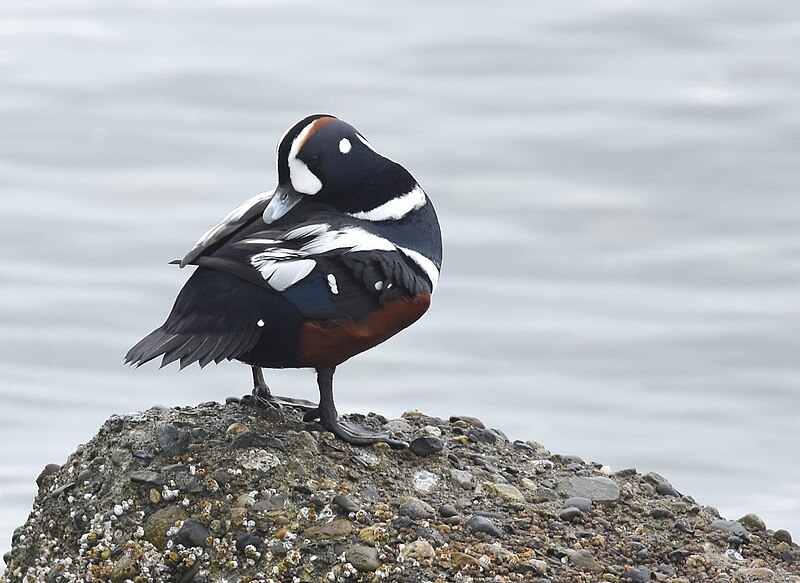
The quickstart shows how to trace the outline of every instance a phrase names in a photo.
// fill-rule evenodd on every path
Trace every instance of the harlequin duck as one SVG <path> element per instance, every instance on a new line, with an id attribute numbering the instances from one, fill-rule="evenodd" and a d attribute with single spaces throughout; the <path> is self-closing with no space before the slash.
<path id="1" fill-rule="evenodd" d="M 129 349 L 125 361 L 138 366 L 162 355 L 162 366 L 178 360 L 182 368 L 196 361 L 200 365 L 234 359 L 252 365 L 254 384 L 252 400 L 273 406 L 290 405 L 306 410 L 305 421 L 318 419 L 323 427 L 344 441 L 361 446 L 383 441 L 393 446 L 405 445 L 383 433 L 340 419 L 334 404 L 332 379 L 336 367 L 356 354 L 376 346 L 416 321 L 428 308 L 439 277 L 442 256 L 441 235 L 436 213 L 426 193 L 404 167 L 379 153 L 357 129 L 332 115 L 316 114 L 299 121 L 285 132 L 277 148 L 278 184 L 274 191 L 257 195 L 233 210 L 217 225 L 204 234 L 183 259 L 174 263 L 198 266 L 180 292 L 165 323 Z M 261 368 L 316 368 L 320 400 L 318 404 L 273 395 L 264 381 Z"/>

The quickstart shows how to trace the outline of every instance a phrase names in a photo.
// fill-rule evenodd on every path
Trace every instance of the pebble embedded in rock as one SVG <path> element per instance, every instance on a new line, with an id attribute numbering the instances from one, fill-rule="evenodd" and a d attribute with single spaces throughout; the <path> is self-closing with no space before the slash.
<path id="1" fill-rule="evenodd" d="M 432 558 L 435 554 L 434 548 L 428 541 L 419 539 L 406 544 L 405 546 L 400 552 L 400 557 L 405 560 L 409 560 L 410 559 L 420 561 Z"/>
<path id="2" fill-rule="evenodd" d="M 443 450 L 444 442 L 438 437 L 429 435 L 416 438 L 409 445 L 410 450 L 415 454 L 419 456 L 430 456 Z"/>
<path id="3" fill-rule="evenodd" d="M 399 500 L 400 505 L 398 509 L 398 514 L 401 516 L 405 516 L 414 519 L 432 518 L 435 514 L 433 507 L 427 503 L 415 497 L 404 497 Z"/>
<path id="4" fill-rule="evenodd" d="M 466 424 L 479 429 L 485 429 L 485 424 L 477 418 L 472 416 L 451 416 L 448 420 L 453 423 L 460 421 Z"/>
<path id="5" fill-rule="evenodd" d="M 647 567 L 643 566 L 639 566 L 634 568 L 631 572 L 624 574 L 621 578 L 629 580 L 633 583 L 648 583 L 651 579 L 652 573 Z"/>
<path id="6" fill-rule="evenodd" d="M 160 424 L 155 431 L 157 441 L 162 450 L 169 456 L 176 456 L 180 455 L 186 451 L 191 443 L 192 439 L 190 433 L 185 429 L 177 427 L 172 424 Z"/>
<path id="7" fill-rule="evenodd" d="M 573 507 L 577 508 L 584 512 L 590 511 L 593 504 L 591 498 L 579 497 L 572 497 L 565 500 L 561 508 L 566 508 Z"/>
<path id="8" fill-rule="evenodd" d="M 235 547 L 237 552 L 241 554 L 245 553 L 245 550 L 247 546 L 251 545 L 257 549 L 262 545 L 263 541 L 258 535 L 245 531 L 239 531 L 234 536 Z"/>
<path id="9" fill-rule="evenodd" d="M 129 476 L 131 482 L 135 483 L 139 483 L 152 486 L 163 486 L 166 482 L 166 477 L 162 474 L 158 472 L 143 470 L 131 472 Z"/>
<path id="10" fill-rule="evenodd" d="M 47 464 L 36 479 L 37 487 L 41 487 L 44 480 L 47 476 L 51 475 L 61 469 L 60 465 L 52 463 Z"/>
<path id="11" fill-rule="evenodd" d="M 583 512 L 578 508 L 573 506 L 563 509 L 559 514 L 559 518 L 564 521 L 568 522 L 572 522 L 576 520 L 582 516 Z"/>
<path id="12" fill-rule="evenodd" d="M 450 475 L 453 480 L 462 488 L 468 490 L 473 488 L 475 482 L 475 478 L 473 474 L 466 470 L 450 469 Z"/>
<path id="13" fill-rule="evenodd" d="M 210 534 L 207 528 L 202 524 L 193 520 L 187 520 L 176 534 L 173 540 L 174 543 L 183 545 L 186 547 L 201 547 L 205 548 L 207 545 L 207 540 Z"/>
<path id="14" fill-rule="evenodd" d="M 468 430 L 467 436 L 469 440 L 474 443 L 495 444 L 498 438 L 494 432 L 488 429 L 481 429 L 474 427 Z"/>
<path id="15" fill-rule="evenodd" d="M 516 502 L 525 502 L 525 497 L 514 485 L 500 483 L 496 483 L 489 486 L 502 498 L 507 501 Z"/>
<path id="16" fill-rule="evenodd" d="M 334 496 L 332 503 L 337 506 L 341 509 L 348 513 L 354 512 L 358 512 L 360 508 L 357 504 L 342 494 Z"/>
<path id="17" fill-rule="evenodd" d="M 656 519 L 671 518 L 674 514 L 668 509 L 659 507 L 651 509 L 650 514 L 651 517 Z"/>
<path id="18" fill-rule="evenodd" d="M 443 518 L 447 518 L 457 516 L 458 512 L 454 505 L 450 504 L 443 504 L 439 509 L 439 513 Z"/>
<path id="19" fill-rule="evenodd" d="M 280 439 L 255 432 L 249 431 L 238 434 L 233 440 L 230 445 L 230 449 L 239 449 L 259 447 L 267 447 L 283 451 L 286 449 L 284 444 Z"/>
<path id="20" fill-rule="evenodd" d="M 491 519 L 481 516 L 475 515 L 467 519 L 465 523 L 466 528 L 471 532 L 476 533 L 485 533 L 498 538 L 503 537 L 504 533 L 497 527 Z"/>
<path id="21" fill-rule="evenodd" d="M 608 503 L 618 501 L 620 494 L 620 490 L 618 484 L 612 479 L 605 477 L 576 477 L 568 478 L 560 482 L 557 487 L 558 491 L 565 494 L 569 497 L 579 497 L 588 498 L 597 503 Z"/>
<path id="22" fill-rule="evenodd" d="M 568 554 L 569 560 L 579 568 L 583 570 L 598 573 L 604 570 L 598 561 L 594 557 L 590 551 L 583 549 L 579 550 L 571 551 Z"/>
<path id="23" fill-rule="evenodd" d="M 377 570 L 381 565 L 379 558 L 379 554 L 377 549 L 372 547 L 361 545 L 353 545 L 345 551 L 345 559 L 350 563 L 360 572 L 371 572 Z"/>
<path id="24" fill-rule="evenodd" d="M 737 521 L 744 526 L 748 531 L 761 532 L 766 531 L 766 525 L 764 521 L 757 514 L 749 513 L 744 516 Z"/>
<path id="25" fill-rule="evenodd" d="M 664 496 L 678 497 L 678 499 L 681 495 L 669 482 L 663 481 L 657 484 L 655 488 L 657 493 Z"/>
<path id="26" fill-rule="evenodd" d="M 147 517 L 142 524 L 144 533 L 144 539 L 163 551 L 166 545 L 167 535 L 167 531 L 174 527 L 177 522 L 187 518 L 186 511 L 180 506 L 168 506 L 157 510 Z"/>
<path id="27" fill-rule="evenodd" d="M 791 533 L 784 529 L 776 530 L 772 537 L 779 542 L 784 542 L 790 545 L 792 544 L 792 537 Z"/>
<path id="28" fill-rule="evenodd" d="M 749 540 L 750 534 L 744 526 L 737 521 L 720 519 L 714 521 L 709 525 L 713 529 L 731 533 L 745 540 Z"/>
<path id="29" fill-rule="evenodd" d="M 307 538 L 317 538 L 326 539 L 343 537 L 349 534 L 352 530 L 352 525 L 347 519 L 336 519 L 331 522 L 317 525 L 313 525 L 305 529 L 304 534 Z"/>

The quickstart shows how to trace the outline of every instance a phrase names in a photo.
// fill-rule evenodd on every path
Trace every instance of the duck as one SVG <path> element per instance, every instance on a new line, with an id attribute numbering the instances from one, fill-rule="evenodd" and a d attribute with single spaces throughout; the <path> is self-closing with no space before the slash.
<path id="1" fill-rule="evenodd" d="M 285 131 L 277 144 L 277 186 L 242 203 L 206 232 L 182 259 L 173 261 L 182 268 L 195 265 L 164 323 L 133 346 L 125 355 L 125 362 L 138 367 L 161 356 L 161 367 L 177 362 L 182 369 L 196 362 L 201 367 L 226 360 L 237 360 L 252 368 L 253 388 L 245 401 L 267 407 L 294 407 L 303 411 L 305 422 L 316 421 L 338 439 L 360 447 L 382 442 L 398 448 L 407 445 L 389 434 L 340 418 L 333 400 L 333 376 L 337 367 L 352 357 L 378 345 L 417 321 L 428 309 L 439 279 L 442 262 L 442 239 L 437 214 L 427 194 L 406 168 L 380 153 L 356 128 L 331 114 L 313 114 L 302 119 Z M 319 403 L 274 395 L 264 379 L 263 369 L 314 368 L 317 376 Z"/>

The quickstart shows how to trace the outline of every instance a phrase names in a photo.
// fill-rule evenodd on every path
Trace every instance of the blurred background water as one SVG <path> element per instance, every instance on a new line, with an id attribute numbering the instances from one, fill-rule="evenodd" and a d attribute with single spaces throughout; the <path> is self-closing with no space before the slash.
<path id="1" fill-rule="evenodd" d="M 432 309 L 418 324 L 386 344 L 342 366 L 336 376 L 340 411 L 376 411 L 393 418 L 414 407 L 435 415 L 473 414 L 515 438 L 539 440 L 553 451 L 665 475 L 673 485 L 732 519 L 754 511 L 772 527 L 800 531 L 800 8 L 796 2 L 614 0 L 609 2 L 269 2 L 251 1 L 133 2 L 3 0 L 0 17 L 0 551 L 9 550 L 12 529 L 24 522 L 35 492 L 34 478 L 47 462 L 61 462 L 110 415 L 162 405 L 195 404 L 249 391 L 249 370 L 237 363 L 188 370 L 122 367 L 127 348 L 162 322 L 188 273 L 168 265 L 229 210 L 251 195 L 274 187 L 274 145 L 286 127 L 310 112 L 330 112 L 354 123 L 376 146 L 412 171 L 436 203 L 445 236 L 445 266 Z M 312 371 L 280 371 L 266 377 L 281 394 L 316 397 Z"/>

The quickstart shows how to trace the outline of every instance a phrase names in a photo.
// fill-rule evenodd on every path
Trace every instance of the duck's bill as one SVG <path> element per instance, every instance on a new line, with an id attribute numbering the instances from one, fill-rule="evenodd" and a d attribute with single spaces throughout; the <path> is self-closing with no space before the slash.
<path id="1" fill-rule="evenodd" d="M 262 216 L 265 223 L 270 224 L 284 216 L 290 210 L 302 199 L 303 195 L 297 192 L 293 188 L 279 185 L 276 189 L 272 198 L 264 211 Z"/>

